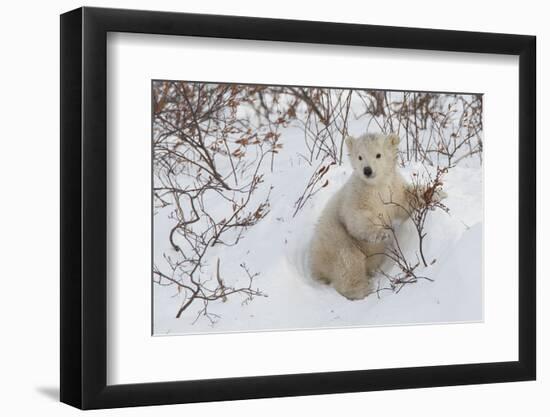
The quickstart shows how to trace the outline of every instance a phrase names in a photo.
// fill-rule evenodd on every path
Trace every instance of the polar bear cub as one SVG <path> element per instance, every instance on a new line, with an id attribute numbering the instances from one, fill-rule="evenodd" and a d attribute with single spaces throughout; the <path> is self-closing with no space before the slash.
<path id="1" fill-rule="evenodd" d="M 404 220 L 407 215 L 398 205 L 406 207 L 406 183 L 397 169 L 397 151 L 400 138 L 396 135 L 367 134 L 357 138 L 349 137 L 345 140 L 353 170 L 352 175 L 341 189 L 332 196 L 323 211 L 316 226 L 310 249 L 310 266 L 313 277 L 333 286 L 341 294 L 351 300 L 362 299 L 375 290 L 372 277 L 385 259 L 384 252 L 391 239 L 384 225 Z M 391 201 L 399 204 L 387 204 Z"/>

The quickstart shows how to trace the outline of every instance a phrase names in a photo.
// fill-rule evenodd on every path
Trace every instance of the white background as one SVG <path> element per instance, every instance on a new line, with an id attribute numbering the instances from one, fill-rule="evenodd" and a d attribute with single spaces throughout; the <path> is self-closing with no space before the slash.
<path id="1" fill-rule="evenodd" d="M 81 5 L 71 1 L 60 1 L 55 4 L 29 3 L 11 3 L 2 9 L 2 98 L 0 102 L 2 118 L 2 160 L 0 170 L 3 198 L 0 210 L 3 277 L 0 317 L 3 333 L 0 358 L 2 400 L 0 407 L 7 416 L 34 413 L 71 416 L 77 411 L 57 403 L 58 388 L 59 224 L 58 90 L 59 86 L 58 13 Z M 539 377 L 537 382 L 321 396 L 302 398 L 244 401 L 225 404 L 204 404 L 95 412 L 100 415 L 180 415 L 185 412 L 203 415 L 271 415 L 309 413 L 326 416 L 341 412 L 413 416 L 481 414 L 518 415 L 545 415 L 549 409 L 544 395 L 550 388 L 550 367 L 544 353 L 549 351 L 548 305 L 542 303 L 549 293 L 549 284 L 539 272 Z M 493 4 L 464 0 L 450 10 L 438 2 L 410 2 L 395 0 L 390 3 L 345 1 L 308 4 L 282 0 L 270 3 L 253 1 L 208 1 L 186 3 L 175 1 L 136 1 L 89 2 L 88 5 L 293 18 L 407 26 L 536 34 L 538 38 L 539 77 L 547 65 L 550 51 L 546 45 L 550 36 L 541 2 L 531 1 L 500 3 L 496 11 Z M 548 210 L 548 193 L 542 194 L 542 185 L 550 174 L 550 168 L 540 166 L 543 159 L 539 156 L 539 214 Z M 539 258 L 550 249 L 548 242 L 549 222 L 539 216 Z M 548 84 L 538 79 L 538 117 L 540 121 L 546 109 L 541 98 L 550 95 Z M 547 154 L 549 145 L 540 140 L 546 132 L 539 121 L 539 155 Z"/>
<path id="2" fill-rule="evenodd" d="M 517 276 L 510 271 L 517 271 L 517 205 L 509 202 L 517 200 L 518 139 L 517 105 L 518 59 L 510 56 L 403 51 L 374 48 L 347 47 L 227 40 L 210 40 L 129 34 L 113 34 L 108 37 L 108 223 L 108 324 L 108 384 L 117 384 L 192 379 L 450 364 L 517 360 Z M 378 327 L 345 329 L 287 331 L 150 338 L 150 270 L 151 236 L 146 231 L 150 230 L 150 135 L 150 78 L 318 85 L 424 90 L 484 92 L 484 268 L 484 323 Z M 173 361 L 184 351 L 200 352 L 202 358 L 217 358 L 220 354 L 231 360 L 205 367 L 202 361 Z M 236 59 L 247 65 L 219 66 L 218 62 L 231 62 Z M 504 223 L 510 239 L 501 239 Z M 502 182 L 502 172 L 506 172 L 510 179 Z"/>

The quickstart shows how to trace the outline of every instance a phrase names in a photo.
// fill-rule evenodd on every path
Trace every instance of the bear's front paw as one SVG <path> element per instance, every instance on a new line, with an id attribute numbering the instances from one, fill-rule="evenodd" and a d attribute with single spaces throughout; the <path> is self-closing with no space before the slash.
<path id="1" fill-rule="evenodd" d="M 368 235 L 367 240 L 370 243 L 379 243 L 388 240 L 390 237 L 390 233 L 386 230 L 383 229 L 372 233 Z"/>
<path id="2" fill-rule="evenodd" d="M 448 197 L 447 193 L 441 189 L 437 189 L 434 193 L 432 201 L 436 204 L 440 203 L 445 199 Z M 436 207 L 435 206 L 431 208 L 432 211 L 436 209 Z"/>
<path id="3" fill-rule="evenodd" d="M 439 189 L 435 191 L 434 195 L 434 199 L 436 202 L 440 202 L 448 197 L 448 194 L 444 191 L 441 189 Z"/>

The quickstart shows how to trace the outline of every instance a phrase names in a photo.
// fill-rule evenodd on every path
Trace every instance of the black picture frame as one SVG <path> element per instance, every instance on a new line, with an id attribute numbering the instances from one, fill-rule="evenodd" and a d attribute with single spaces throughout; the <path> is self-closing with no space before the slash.
<path id="1" fill-rule="evenodd" d="M 61 306 L 60 310 L 61 326 L 61 401 L 81 409 L 89 409 L 322 394 L 532 380 L 536 378 L 536 89 L 536 38 L 532 36 L 288 20 L 83 7 L 61 15 Z M 514 55 L 519 57 L 519 293 L 519 361 L 489 363 L 264 376 L 120 385 L 107 385 L 107 180 L 106 41 L 108 32 L 120 32 L 328 44 Z"/>

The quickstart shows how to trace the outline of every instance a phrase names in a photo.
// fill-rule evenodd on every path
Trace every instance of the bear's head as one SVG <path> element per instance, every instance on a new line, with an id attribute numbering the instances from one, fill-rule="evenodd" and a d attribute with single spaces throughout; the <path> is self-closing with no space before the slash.
<path id="1" fill-rule="evenodd" d="M 350 161 L 355 174 L 365 182 L 372 185 L 388 179 L 395 172 L 397 157 L 397 153 L 399 142 L 399 136 L 395 134 L 383 135 L 385 134 L 366 134 L 356 138 L 349 136 L 345 139 L 349 153 Z"/>

